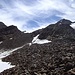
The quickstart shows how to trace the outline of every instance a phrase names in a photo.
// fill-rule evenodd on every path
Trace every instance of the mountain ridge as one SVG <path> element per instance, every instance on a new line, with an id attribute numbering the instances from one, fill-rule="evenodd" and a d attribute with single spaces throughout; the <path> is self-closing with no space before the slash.
<path id="1" fill-rule="evenodd" d="M 16 48 L 20 46 L 24 46 L 21 48 L 19 48 L 13 52 L 13 53 L 6 57 L 2 59 L 3 61 L 7 62 L 11 62 L 12 66 L 14 63 L 15 67 L 12 68 L 4 71 L 0 73 L 0 75 L 12 75 L 10 74 L 15 75 L 74 75 L 75 71 L 74 69 L 75 67 L 75 29 L 70 26 L 70 25 L 75 22 L 71 22 L 71 21 L 64 19 L 61 20 L 54 24 L 52 24 L 46 27 L 47 28 L 40 29 L 31 33 L 26 33 L 19 31 L 16 27 L 14 31 L 13 29 L 14 32 L 15 30 L 18 31 L 11 34 L 5 35 L 6 34 L 1 35 L 4 40 L 1 41 L 3 41 L 0 45 L 0 49 L 5 48 L 3 49 L 8 49 L 10 50 Z M 44 40 L 48 40 L 52 42 L 43 43 L 43 44 L 34 43 L 32 42 L 37 40 L 38 38 L 40 41 Z M 6 29 L 9 29 L 11 32 L 11 26 L 8 28 Z M 37 37 L 34 41 L 34 36 L 35 38 L 37 35 Z M 28 44 L 32 43 L 31 44 L 31 45 Z"/>
<path id="2" fill-rule="evenodd" d="M 60 20 L 54 24 L 51 24 L 49 25 L 45 28 L 34 31 L 31 33 L 25 33 L 19 30 L 16 26 L 12 25 L 10 26 L 6 26 L 4 23 L 0 22 L 1 26 L 3 25 L 3 28 L 0 29 L 0 41 L 5 41 L 1 44 L 0 45 L 1 45 L 0 50 L 1 48 L 1 47 L 9 49 L 7 48 L 15 48 L 21 46 L 25 43 L 30 43 L 34 37 L 38 35 L 39 33 L 38 39 L 42 39 L 40 40 L 46 39 L 52 41 L 60 39 L 60 40 L 64 39 L 65 40 L 69 40 L 67 39 L 72 40 L 74 41 L 75 39 L 75 34 L 74 36 L 75 32 L 75 28 L 74 30 L 70 25 L 73 23 L 75 23 L 71 21 L 66 19 L 62 19 Z M 10 47 L 10 45 L 12 41 L 12 45 Z M 14 44 L 15 42 L 15 46 Z M 9 44 L 6 44 L 7 43 Z"/>

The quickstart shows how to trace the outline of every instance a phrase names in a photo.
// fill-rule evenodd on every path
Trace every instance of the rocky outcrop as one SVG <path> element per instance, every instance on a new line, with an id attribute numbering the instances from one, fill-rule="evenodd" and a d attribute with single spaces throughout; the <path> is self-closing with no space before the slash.
<path id="1" fill-rule="evenodd" d="M 2 22 L 0 22 L 0 29 L 6 28 L 7 26 Z"/>
<path id="2" fill-rule="evenodd" d="M 24 33 L 19 30 L 16 26 L 12 25 L 1 29 L 0 30 L 0 41 L 2 41 L 2 43 L 0 45 L 0 49 L 11 49 L 24 45 L 26 43 L 31 42 L 32 38 L 32 35 L 29 33 Z"/>
<path id="3" fill-rule="evenodd" d="M 70 26 L 72 22 L 68 20 L 63 19 L 54 24 L 50 25 L 44 29 L 42 31 L 40 35 L 39 34 L 39 39 L 47 39 L 47 38 L 51 40 L 56 39 L 56 38 L 59 39 L 74 39 L 75 41 L 75 30 Z"/>

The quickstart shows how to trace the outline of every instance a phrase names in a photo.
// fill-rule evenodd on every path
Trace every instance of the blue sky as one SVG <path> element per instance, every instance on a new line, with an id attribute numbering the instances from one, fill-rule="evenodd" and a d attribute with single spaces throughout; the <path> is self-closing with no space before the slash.
<path id="1" fill-rule="evenodd" d="M 75 21 L 75 0 L 0 0 L 0 21 L 4 22 L 5 24 L 9 26 L 10 25 L 14 25 L 18 27 L 21 31 L 25 30 L 29 32 L 33 31 L 37 29 L 45 27 L 50 24 L 53 23 L 54 23 L 59 20 L 63 18 L 68 19 L 74 21 Z"/>

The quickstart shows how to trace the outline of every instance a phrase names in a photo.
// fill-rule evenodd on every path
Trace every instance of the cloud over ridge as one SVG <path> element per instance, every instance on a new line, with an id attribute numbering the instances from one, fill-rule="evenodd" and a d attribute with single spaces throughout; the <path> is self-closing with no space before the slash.
<path id="1" fill-rule="evenodd" d="M 34 30 L 38 28 L 45 27 L 46 25 L 56 21 L 62 18 L 64 18 L 69 19 L 74 21 L 75 19 L 74 15 L 75 16 L 74 12 L 75 14 L 75 8 L 74 4 L 75 6 L 75 1 L 73 0 L 0 0 L 0 21 L 4 22 L 6 25 L 11 25 L 9 24 L 13 25 L 11 24 L 18 26 L 19 29 L 23 31 L 24 30 L 30 31 Z"/>

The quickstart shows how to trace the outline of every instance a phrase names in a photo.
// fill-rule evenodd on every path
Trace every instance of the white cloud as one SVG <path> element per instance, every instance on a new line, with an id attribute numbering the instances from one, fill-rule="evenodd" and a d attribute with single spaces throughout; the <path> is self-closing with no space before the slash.
<path id="1" fill-rule="evenodd" d="M 34 0 L 29 2 L 29 0 L 11 0 L 8 2 L 4 0 L 1 0 L 0 7 L 0 21 L 3 21 L 6 25 L 10 25 L 12 24 L 18 26 L 19 29 L 22 30 L 26 30 L 30 31 L 34 30 L 38 28 L 44 27 L 48 24 L 52 22 L 51 21 L 54 22 L 55 20 L 59 20 L 56 18 L 55 17 L 64 18 L 72 20 L 75 20 L 75 8 L 74 4 L 75 6 L 75 1 L 73 0 Z M 31 20 L 37 23 L 38 25 L 38 27 L 34 28 L 36 27 L 32 27 L 31 29 L 26 27 L 28 26 L 26 25 L 29 25 L 29 21 L 31 21 Z M 50 21 L 49 20 L 46 20 L 46 18 L 50 19 Z M 52 17 L 53 15 L 54 17 Z"/>

